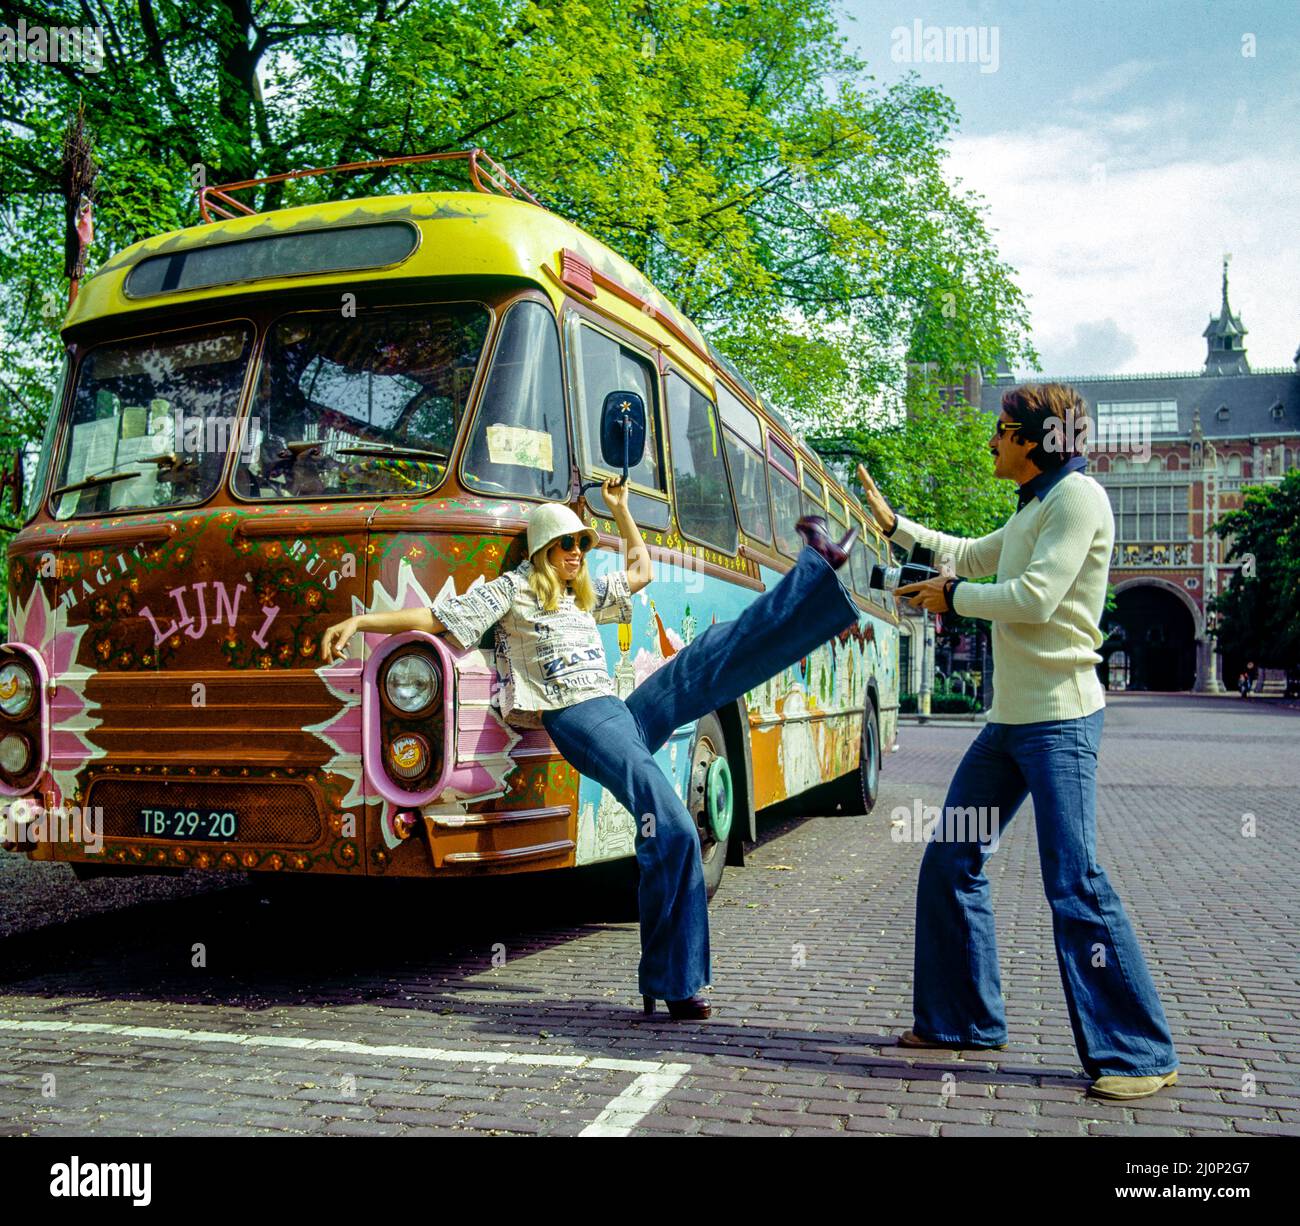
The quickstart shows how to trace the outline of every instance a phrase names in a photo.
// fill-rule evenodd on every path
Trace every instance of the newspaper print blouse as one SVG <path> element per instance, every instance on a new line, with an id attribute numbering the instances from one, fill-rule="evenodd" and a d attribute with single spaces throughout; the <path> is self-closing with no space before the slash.
<path id="1" fill-rule="evenodd" d="M 474 585 L 461 595 L 443 594 L 430 608 L 462 650 L 475 647 L 487 629 L 495 625 L 496 668 L 502 685 L 492 699 L 505 721 L 520 727 L 541 728 L 540 711 L 570 706 L 593 697 L 615 694 L 597 624 L 607 622 L 632 623 L 631 594 L 627 570 L 616 570 L 592 580 L 597 602 L 590 613 L 580 610 L 569 592 L 562 595 L 554 612 L 545 612 L 528 584 L 533 565 L 527 560 L 492 581 Z"/>

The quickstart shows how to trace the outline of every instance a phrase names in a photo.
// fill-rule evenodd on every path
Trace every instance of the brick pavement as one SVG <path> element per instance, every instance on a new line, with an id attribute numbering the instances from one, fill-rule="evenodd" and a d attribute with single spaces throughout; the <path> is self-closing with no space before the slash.
<path id="1" fill-rule="evenodd" d="M 1086 1099 L 1061 992 L 1028 803 L 989 862 L 1011 1036 L 1004 1053 L 902 1053 L 893 1040 L 910 1022 L 911 916 L 920 846 L 890 840 L 893 807 L 940 803 L 958 757 L 978 730 L 969 724 L 903 728 L 901 749 L 886 761 L 880 805 L 873 817 L 792 820 L 767 827 L 745 870 L 729 870 L 712 910 L 715 1018 L 699 1025 L 636 1020 L 636 928 L 600 890 L 559 878 L 439 884 L 414 890 L 346 892 L 326 906 L 259 902 L 243 888 L 181 897 L 13 936 L 0 944 L 5 1057 L 0 1077 L 0 1135 L 580 1133 L 616 1102 L 637 1135 L 1300 1135 L 1297 869 L 1300 715 L 1280 707 L 1126 695 L 1111 697 L 1101 755 L 1099 855 L 1137 927 L 1173 1027 L 1182 1063 L 1178 1087 L 1127 1107 Z M 155 1029 L 148 1034 L 20 1029 L 49 1022 Z M 207 967 L 192 966 L 194 943 L 204 944 Z M 1242 837 L 1245 814 L 1254 814 L 1256 837 Z"/>

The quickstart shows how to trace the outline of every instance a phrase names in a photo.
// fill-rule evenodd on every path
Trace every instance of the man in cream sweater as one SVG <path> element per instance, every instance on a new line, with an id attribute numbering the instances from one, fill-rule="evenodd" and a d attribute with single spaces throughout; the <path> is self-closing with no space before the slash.
<path id="1" fill-rule="evenodd" d="M 995 694 L 987 723 L 965 754 L 948 790 L 943 821 L 923 857 L 917 891 L 913 1027 L 900 1038 L 901 1047 L 1002 1048 L 1008 1039 L 984 857 L 993 849 L 976 841 L 944 841 L 942 836 L 974 825 L 947 819 L 954 810 L 989 810 L 1003 832 L 1028 794 L 1033 798 L 1043 880 L 1052 913 L 1056 949 L 1075 1042 L 1095 1096 L 1124 1100 L 1145 1097 L 1176 1081 L 1178 1063 L 1165 1015 L 1124 907 L 1096 859 L 1095 776 L 1105 703 L 1095 666 L 1115 525 L 1106 492 L 1085 471 L 1087 459 L 1074 453 L 1075 426 L 1085 420 L 1086 405 L 1072 389 L 1061 384 L 1027 385 L 1007 391 L 991 445 L 996 475 L 1019 485 L 1019 507 L 1004 527 L 980 539 L 946 536 L 894 513 L 862 465 L 858 469 L 867 505 L 886 534 L 906 548 L 918 543 L 952 559 L 955 575 L 898 588 L 897 596 L 929 610 L 991 620 Z M 963 581 L 996 575 L 991 585 Z"/>

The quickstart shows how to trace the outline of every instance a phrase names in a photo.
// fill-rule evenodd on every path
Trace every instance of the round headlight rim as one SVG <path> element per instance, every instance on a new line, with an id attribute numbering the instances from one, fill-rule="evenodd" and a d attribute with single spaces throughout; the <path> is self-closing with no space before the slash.
<path id="1" fill-rule="evenodd" d="M 13 668 L 26 676 L 28 683 L 28 701 L 21 711 L 15 713 L 5 709 L 0 700 L 0 714 L 7 719 L 17 722 L 26 720 L 30 718 L 38 702 L 40 683 L 31 666 L 20 657 L 3 661 L 0 665 L 0 676 L 8 669 Z"/>
<path id="2" fill-rule="evenodd" d="M 391 715 L 404 720 L 425 718 L 436 711 L 441 700 L 443 680 L 438 663 L 422 650 L 411 649 L 396 652 L 384 662 L 378 681 L 378 691 L 382 704 Z M 414 710 L 407 710 L 398 705 L 389 693 L 389 680 L 394 668 L 405 661 L 414 659 L 428 667 L 432 681 L 430 701 L 424 706 Z"/>
<path id="3" fill-rule="evenodd" d="M 24 756 L 24 762 L 21 768 L 17 770 L 12 770 L 0 761 L 0 772 L 11 780 L 16 781 L 20 780 L 31 773 L 34 762 L 35 749 L 31 738 L 18 730 L 9 730 L 0 735 L 0 753 L 3 753 L 3 745 L 10 740 L 16 740 L 23 746 Z"/>
<path id="4" fill-rule="evenodd" d="M 390 778 L 405 791 L 416 792 L 421 790 L 417 785 L 429 776 L 434 767 L 433 745 L 428 738 L 413 730 L 405 730 L 389 741 L 385 748 L 385 768 Z M 394 764 L 392 754 L 394 743 L 404 737 L 409 737 L 421 743 L 423 756 L 423 767 L 417 772 L 406 776 L 397 770 Z"/>

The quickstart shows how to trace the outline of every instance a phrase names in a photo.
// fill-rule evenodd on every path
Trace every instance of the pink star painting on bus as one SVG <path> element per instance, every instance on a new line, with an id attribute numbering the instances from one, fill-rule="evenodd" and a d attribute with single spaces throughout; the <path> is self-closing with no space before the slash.
<path id="1" fill-rule="evenodd" d="M 451 772 L 444 795 L 472 801 L 504 793 L 508 776 L 518 767 L 510 752 L 520 737 L 485 700 L 497 680 L 493 660 L 480 649 L 463 652 L 443 639 L 455 661 L 456 679 L 445 679 L 457 689 L 456 769 Z M 351 781 L 340 807 L 381 801 L 381 797 L 363 761 L 362 674 L 366 660 L 389 636 L 385 631 L 361 634 L 362 646 L 353 639 L 348 657 L 317 668 L 316 672 L 341 707 L 335 715 L 303 730 L 314 733 L 334 751 L 323 769 Z M 397 592 L 390 592 L 379 579 L 375 583 L 369 608 L 353 596 L 352 615 L 431 606 L 434 602 L 405 558 L 398 569 Z M 383 801 L 384 815 L 379 828 L 391 848 L 399 841 L 390 821 L 396 811 L 391 802 Z M 484 690 L 483 701 L 466 701 L 466 692 Z M 448 576 L 441 591 L 455 592 L 456 583 Z"/>
<path id="2" fill-rule="evenodd" d="M 47 600 L 41 582 L 35 582 L 27 605 L 11 599 L 9 621 L 11 641 L 24 643 L 39 652 L 56 687 L 50 706 L 51 727 L 49 773 L 58 791 L 60 803 L 73 803 L 77 775 L 89 761 L 102 757 L 107 752 L 87 739 L 86 735 L 101 723 L 102 719 L 93 713 L 100 707 L 86 697 L 85 686 L 96 670 L 78 667 L 76 660 L 81 640 L 89 626 L 68 628 Z"/>

